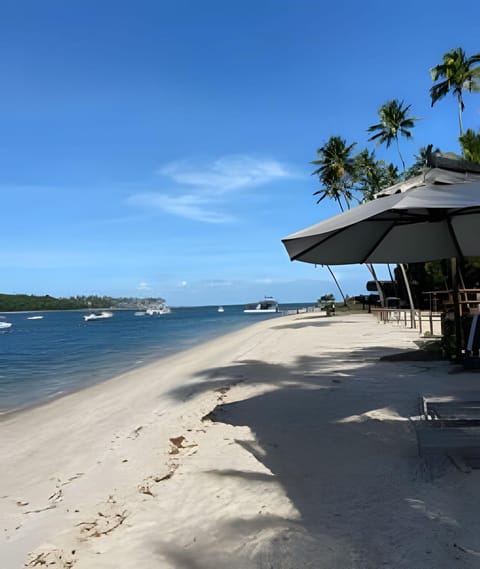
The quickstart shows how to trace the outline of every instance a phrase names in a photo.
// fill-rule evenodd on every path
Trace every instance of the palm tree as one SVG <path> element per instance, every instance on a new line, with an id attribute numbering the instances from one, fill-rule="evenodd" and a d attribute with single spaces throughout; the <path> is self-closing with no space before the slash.
<path id="1" fill-rule="evenodd" d="M 480 165 L 480 133 L 475 133 L 472 129 L 468 129 L 463 135 L 459 137 L 460 145 L 461 143 L 464 158 L 469 161 Z"/>
<path id="2" fill-rule="evenodd" d="M 433 150 L 433 144 L 428 144 L 430 145 L 419 147 L 418 154 L 414 154 L 415 162 L 404 172 L 404 176 L 405 180 L 421 174 L 428 165 L 430 165 L 431 156 L 435 154 L 441 154 L 441 150 L 437 147 Z"/>
<path id="3" fill-rule="evenodd" d="M 353 192 L 353 186 L 355 175 L 355 160 L 352 155 L 352 151 L 356 143 L 348 145 L 346 141 L 339 136 L 331 136 L 329 140 L 321 147 L 317 151 L 317 159 L 310 163 L 319 167 L 311 174 L 318 176 L 324 188 L 316 191 L 313 195 L 320 195 L 317 204 L 326 198 L 334 199 L 338 204 L 342 212 L 344 211 L 344 206 L 350 210 L 350 203 L 354 197 Z M 345 307 L 347 304 L 347 300 L 339 284 L 337 279 L 330 266 L 326 265 L 343 299 Z"/>
<path id="4" fill-rule="evenodd" d="M 383 189 L 392 185 L 398 182 L 398 169 L 392 164 L 387 164 L 382 160 L 376 160 L 375 152 L 364 148 L 355 158 L 356 174 L 355 179 L 356 183 L 356 187 L 362 194 L 364 202 L 374 199 L 375 195 Z"/>
<path id="5" fill-rule="evenodd" d="M 369 138 L 370 141 L 377 140 L 378 144 L 385 144 L 388 149 L 394 140 L 405 171 L 405 163 L 399 147 L 399 135 L 405 136 L 408 140 L 413 137 L 410 131 L 415 125 L 415 121 L 420 119 L 407 116 L 412 105 L 403 106 L 405 102 L 397 99 L 387 101 L 378 111 L 380 119 L 380 123 L 370 126 L 366 132 L 377 132 Z"/>
<path id="6" fill-rule="evenodd" d="M 317 158 L 310 163 L 318 167 L 311 175 L 318 175 L 323 187 L 322 189 L 316 191 L 313 195 L 320 195 L 317 204 L 327 197 L 335 200 L 339 205 L 341 211 L 344 211 L 344 206 L 349 209 L 350 203 L 354 197 L 353 192 L 353 182 L 355 174 L 355 161 L 352 155 L 352 151 L 356 143 L 348 145 L 345 139 L 338 136 L 331 136 L 329 140 L 321 147 L 317 151 Z"/>
<path id="7" fill-rule="evenodd" d="M 463 95 L 463 91 L 480 91 L 480 67 L 475 65 L 480 63 L 480 52 L 468 58 L 462 48 L 457 48 L 450 51 L 444 54 L 442 63 L 430 69 L 430 72 L 433 82 L 443 79 L 431 87 L 430 92 L 432 106 L 450 92 L 457 98 L 458 104 L 458 118 L 459 122 L 460 136 L 464 135 L 463 134 L 462 113 L 464 109 Z"/>

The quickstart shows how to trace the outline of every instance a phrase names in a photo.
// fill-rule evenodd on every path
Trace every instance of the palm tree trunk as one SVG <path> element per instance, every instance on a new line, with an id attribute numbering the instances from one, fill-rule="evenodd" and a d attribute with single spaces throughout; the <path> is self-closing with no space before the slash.
<path id="1" fill-rule="evenodd" d="M 395 280 L 392 273 L 391 269 L 390 264 L 387 264 L 387 266 L 390 278 L 390 279 L 393 283 Z"/>
<path id="2" fill-rule="evenodd" d="M 384 307 L 385 305 L 385 301 L 384 294 L 379 281 L 378 280 L 373 264 L 367 263 L 366 265 L 370 272 L 375 282 L 378 294 L 379 294 L 381 306 Z"/>
<path id="3" fill-rule="evenodd" d="M 459 124 L 460 136 L 463 136 L 463 132 L 462 113 L 463 102 L 462 100 L 461 93 L 458 97 L 458 116 Z"/>
<path id="4" fill-rule="evenodd" d="M 339 284 L 337 279 L 334 274 L 330 266 L 329 265 L 325 265 L 328 270 L 330 273 L 342 297 L 344 302 L 344 306 L 348 306 L 345 295 L 344 294 Z"/>
<path id="5" fill-rule="evenodd" d="M 395 138 L 396 142 L 397 150 L 399 154 L 401 160 L 402 162 L 404 172 L 405 170 L 406 169 L 404 160 L 402 154 L 401 155 L 398 139 L 398 137 Z"/>

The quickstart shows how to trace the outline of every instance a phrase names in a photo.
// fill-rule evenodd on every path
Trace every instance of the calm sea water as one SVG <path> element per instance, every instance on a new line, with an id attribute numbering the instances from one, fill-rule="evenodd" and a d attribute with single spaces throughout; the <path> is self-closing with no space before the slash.
<path id="1" fill-rule="evenodd" d="M 108 379 L 121 373 L 249 325 L 259 320 L 278 317 L 278 315 L 249 315 L 243 313 L 243 306 L 225 306 L 225 312 L 219 313 L 216 307 L 173 308 L 171 313 L 157 317 L 135 316 L 133 311 L 115 311 L 113 318 L 100 321 L 84 322 L 83 315 L 88 312 L 72 311 L 44 312 L 42 320 L 28 320 L 29 313 L 9 313 L 3 321 L 12 322 L 13 326 L 6 331 L 0 331 L 0 413 L 27 407 Z M 306 305 L 281 305 L 282 310 L 293 309 Z"/>

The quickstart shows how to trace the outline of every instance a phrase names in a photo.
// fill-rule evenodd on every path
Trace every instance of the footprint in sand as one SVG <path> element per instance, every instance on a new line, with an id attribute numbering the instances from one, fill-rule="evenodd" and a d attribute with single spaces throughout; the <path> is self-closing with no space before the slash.
<path id="1" fill-rule="evenodd" d="M 52 546 L 45 546 L 38 549 L 28 555 L 28 559 L 24 566 L 25 567 L 41 567 L 46 566 L 61 569 L 71 569 L 75 564 L 77 560 L 75 557 L 75 549 L 67 553 Z"/>
<path id="2" fill-rule="evenodd" d="M 82 539 L 97 538 L 109 534 L 122 525 L 129 515 L 127 509 L 122 509 L 113 496 L 110 496 L 107 502 L 101 505 L 98 510 L 97 516 L 91 520 L 78 523 L 77 525 L 80 529 Z"/>

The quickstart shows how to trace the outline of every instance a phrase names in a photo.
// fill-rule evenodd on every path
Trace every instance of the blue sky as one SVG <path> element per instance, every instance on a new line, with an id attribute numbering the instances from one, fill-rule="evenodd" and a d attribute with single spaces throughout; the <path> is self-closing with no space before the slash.
<path id="1" fill-rule="evenodd" d="M 431 142 L 444 150 L 458 151 L 456 103 L 452 96 L 430 107 L 430 70 L 450 48 L 463 47 L 469 55 L 480 51 L 478 28 L 480 4 L 469 1 L 424 3 L 407 0 L 401 3 L 342 1 L 334 3 L 300 0 L 213 1 L 112 0 L 2 0 L 0 26 L 2 91 L 0 108 L 1 292 L 55 295 L 95 294 L 165 297 L 170 305 L 245 303 L 271 294 L 282 302 L 311 301 L 335 289 L 325 268 L 289 261 L 280 238 L 338 212 L 334 204 L 316 204 L 313 192 L 320 187 L 311 173 L 316 150 L 333 134 L 376 150 L 377 156 L 399 164 L 395 149 L 385 150 L 367 142 L 367 127 L 377 122 L 377 110 L 387 99 L 398 98 L 412 105 L 412 115 L 423 118 L 414 130 L 414 140 L 400 142 L 408 166 L 418 148 Z M 369 273 L 361 266 L 334 268 L 347 294 L 362 294 Z M 480 94 L 465 96 L 464 127 L 480 129 Z"/>

